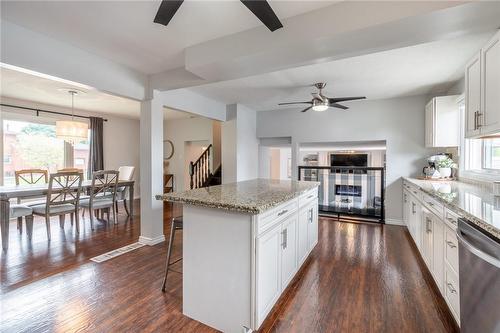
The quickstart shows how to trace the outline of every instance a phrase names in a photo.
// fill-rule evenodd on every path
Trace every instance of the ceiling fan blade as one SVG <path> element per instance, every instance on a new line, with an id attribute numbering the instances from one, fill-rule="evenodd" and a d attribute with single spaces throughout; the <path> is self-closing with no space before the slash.
<path id="1" fill-rule="evenodd" d="M 307 101 L 305 102 L 294 102 L 280 103 L 277 105 L 286 105 L 301 104 L 313 104 L 313 102 L 311 101 Z"/>
<path id="2" fill-rule="evenodd" d="M 331 103 L 335 103 L 339 102 L 355 100 L 366 99 L 366 97 L 362 96 L 358 96 L 360 97 L 347 97 L 333 98 L 329 98 L 329 102 Z"/>
<path id="3" fill-rule="evenodd" d="M 157 13 L 154 19 L 154 22 L 157 23 L 167 26 L 179 8 L 183 2 L 183 0 L 162 0 L 162 1 L 159 8 Z"/>
<path id="4" fill-rule="evenodd" d="M 302 112 L 306 112 L 313 107 L 311 106 L 301 111 Z"/>
<path id="5" fill-rule="evenodd" d="M 241 0 L 241 2 L 271 31 L 274 31 L 283 27 L 282 23 L 280 21 L 269 4 L 266 0 Z"/>
<path id="6" fill-rule="evenodd" d="M 332 103 L 328 106 L 333 107 L 345 110 L 349 109 L 349 108 L 343 105 L 335 103 Z"/>

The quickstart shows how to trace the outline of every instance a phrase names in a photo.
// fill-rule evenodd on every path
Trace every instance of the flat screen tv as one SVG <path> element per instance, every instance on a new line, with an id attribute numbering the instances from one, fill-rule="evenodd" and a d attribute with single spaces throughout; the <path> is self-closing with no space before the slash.
<path id="1" fill-rule="evenodd" d="M 331 167 L 367 167 L 368 154 L 331 154 L 330 157 Z"/>

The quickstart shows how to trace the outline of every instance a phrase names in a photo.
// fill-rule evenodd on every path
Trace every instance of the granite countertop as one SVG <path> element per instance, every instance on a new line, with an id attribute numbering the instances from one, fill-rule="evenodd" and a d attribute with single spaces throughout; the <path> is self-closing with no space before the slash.
<path id="1" fill-rule="evenodd" d="M 180 192 L 168 193 L 161 195 L 157 195 L 156 199 L 161 200 L 221 209 L 254 214 L 259 214 L 280 204 L 299 196 L 303 193 L 309 190 L 319 186 L 318 182 L 282 180 L 255 179 L 246 181 L 232 183 L 202 188 Z"/>
<path id="2" fill-rule="evenodd" d="M 475 184 L 471 184 L 459 181 L 449 181 L 445 182 L 441 181 L 422 180 L 411 178 L 404 178 L 404 179 L 420 188 L 424 192 L 443 203 L 447 207 L 500 240 L 500 197 L 495 197 L 489 188 Z"/>

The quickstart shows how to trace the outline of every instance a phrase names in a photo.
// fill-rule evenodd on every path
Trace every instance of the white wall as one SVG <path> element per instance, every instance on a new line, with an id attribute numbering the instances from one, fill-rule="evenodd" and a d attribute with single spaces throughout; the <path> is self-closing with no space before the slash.
<path id="1" fill-rule="evenodd" d="M 137 198 L 140 194 L 139 183 L 139 166 L 140 162 L 139 153 L 139 120 L 100 113 L 91 112 L 75 109 L 75 114 L 90 116 L 100 116 L 109 120 L 103 124 L 104 129 L 103 138 L 104 144 L 103 148 L 104 152 L 104 167 L 107 169 L 116 169 L 120 166 L 136 166 L 135 179 L 138 183 L 134 192 Z M 70 109 L 26 101 L 2 97 L 2 102 L 27 107 L 32 107 L 54 111 L 58 112 L 71 113 Z M 13 117 L 36 121 L 37 118 L 32 111 L 27 111 L 5 107 L 1 107 L 1 118 L 8 119 Z M 58 119 L 68 119 L 68 117 L 42 114 L 44 120 L 54 122 Z M 3 156 L 3 148 L 0 155 Z"/>
<path id="2" fill-rule="evenodd" d="M 194 118 L 187 118 L 168 120 L 164 122 L 164 140 L 170 140 L 173 142 L 175 151 L 173 156 L 169 161 L 168 172 L 174 175 L 174 191 L 181 191 L 189 188 L 189 183 L 186 183 L 185 175 L 187 170 L 185 163 L 185 147 L 186 142 L 201 141 L 212 143 L 212 139 L 213 121 L 207 118 L 201 117 Z"/>
<path id="3" fill-rule="evenodd" d="M 221 124 L 221 132 L 222 140 L 221 144 L 222 150 L 222 182 L 225 183 L 248 180 L 258 178 L 259 170 L 259 142 L 256 136 L 256 111 L 239 104 L 227 105 L 226 121 Z"/>
<path id="4" fill-rule="evenodd" d="M 401 176 L 418 176 L 425 163 L 424 159 L 428 153 L 424 145 L 424 109 L 427 96 L 414 96 L 395 99 L 351 102 L 347 111 L 332 109 L 325 112 L 312 112 L 302 113 L 297 110 L 280 110 L 265 112 L 259 112 L 257 118 L 257 134 L 258 138 L 271 137 L 292 137 L 292 143 L 296 145 L 307 142 L 336 142 L 385 140 L 387 145 L 386 218 L 389 222 L 400 222 L 402 218 L 402 197 Z M 291 166 L 296 169 L 296 163 Z"/>

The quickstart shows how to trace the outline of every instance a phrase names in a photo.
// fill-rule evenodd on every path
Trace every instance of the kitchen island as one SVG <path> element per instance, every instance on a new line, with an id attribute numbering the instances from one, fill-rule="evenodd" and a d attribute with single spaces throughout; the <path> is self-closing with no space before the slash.
<path id="1" fill-rule="evenodd" d="M 282 293 L 298 271 L 318 241 L 318 182 L 256 179 L 240 182 L 203 188 L 177 193 L 169 193 L 156 197 L 162 200 L 183 203 L 183 314 L 219 330 L 226 332 L 239 332 L 258 329 Z"/>

